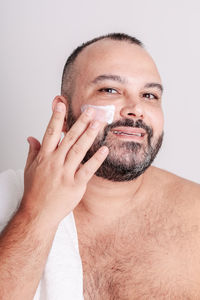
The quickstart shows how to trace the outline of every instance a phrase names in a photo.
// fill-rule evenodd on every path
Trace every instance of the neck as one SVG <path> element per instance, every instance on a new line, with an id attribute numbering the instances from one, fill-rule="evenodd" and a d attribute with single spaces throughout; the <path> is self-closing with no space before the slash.
<path id="1" fill-rule="evenodd" d="M 126 182 L 112 182 L 101 178 L 94 175 L 88 184 L 86 191 L 82 200 L 76 208 L 74 212 L 81 213 L 81 215 L 87 217 L 87 220 L 93 221 L 93 220 L 97 223 L 102 223 L 107 224 L 115 221 L 130 214 L 134 209 L 141 205 L 144 198 L 144 194 L 145 174 L 143 174 L 136 179 L 132 181 Z"/>

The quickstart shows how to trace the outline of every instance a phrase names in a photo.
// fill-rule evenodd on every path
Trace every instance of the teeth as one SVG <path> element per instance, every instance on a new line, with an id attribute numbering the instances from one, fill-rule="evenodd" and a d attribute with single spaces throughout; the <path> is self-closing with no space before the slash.
<path id="1" fill-rule="evenodd" d="M 118 131 L 113 131 L 113 133 L 121 135 L 132 135 L 141 137 L 143 135 L 140 133 L 126 133 Z"/>

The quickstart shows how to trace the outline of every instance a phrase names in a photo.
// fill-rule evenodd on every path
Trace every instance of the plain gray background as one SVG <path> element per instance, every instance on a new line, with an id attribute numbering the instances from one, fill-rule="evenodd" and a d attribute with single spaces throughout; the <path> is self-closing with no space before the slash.
<path id="1" fill-rule="evenodd" d="M 126 1 L 108 0 L 95 1 L 31 0 L 0 0 L 0 71 L 1 81 L 0 97 L 1 101 L 0 120 L 1 153 L 0 158 L 0 172 L 9 168 L 16 169 L 24 169 L 28 148 L 26 140 L 27 136 L 34 136 L 41 141 L 44 132 L 51 115 L 51 103 L 55 95 L 60 94 L 60 85 L 63 66 L 68 56 L 76 46 L 94 37 L 111 32 L 124 32 L 135 36 L 143 41 L 147 49 L 154 58 L 160 72 L 165 90 L 163 98 L 163 105 L 165 117 L 165 134 L 163 146 L 154 164 L 155 165 L 194 181 L 200 182 L 200 137 L 199 133 L 200 125 L 200 74 L 200 1 L 173 0 L 169 1 L 151 0 Z"/>

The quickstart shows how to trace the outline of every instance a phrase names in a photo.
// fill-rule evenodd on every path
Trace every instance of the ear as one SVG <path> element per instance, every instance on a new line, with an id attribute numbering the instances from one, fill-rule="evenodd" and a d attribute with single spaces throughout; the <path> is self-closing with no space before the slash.
<path id="1" fill-rule="evenodd" d="M 55 106 L 60 102 L 64 103 L 66 107 L 66 112 L 65 121 L 64 119 L 63 128 L 62 130 L 65 134 L 66 132 L 67 126 L 66 122 L 68 114 L 68 108 L 69 106 L 68 99 L 63 96 L 58 95 L 58 96 L 55 97 L 52 103 L 52 111 L 54 111 Z"/>

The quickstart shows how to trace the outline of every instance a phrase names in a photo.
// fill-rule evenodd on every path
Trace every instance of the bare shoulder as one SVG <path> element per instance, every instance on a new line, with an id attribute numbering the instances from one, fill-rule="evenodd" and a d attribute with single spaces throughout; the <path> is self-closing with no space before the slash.
<path id="1" fill-rule="evenodd" d="M 159 215 L 161 215 L 162 219 L 158 218 L 159 222 L 167 222 L 167 227 L 170 233 L 170 237 L 174 237 L 171 231 L 176 232 L 180 241 L 186 240 L 186 245 L 194 245 L 193 250 L 198 252 L 197 258 L 199 262 L 200 244 L 200 185 L 196 183 L 173 174 L 164 170 L 158 168 L 152 167 L 149 171 L 149 176 L 152 186 L 155 186 L 153 194 L 155 204 L 160 203 L 161 208 L 159 211 Z"/>
<path id="2" fill-rule="evenodd" d="M 191 181 L 186 179 L 164 170 L 155 167 L 151 167 L 149 171 L 149 175 L 151 186 L 154 186 L 154 191 L 155 195 L 158 195 L 159 199 L 163 199 L 163 201 L 167 207 L 172 208 L 179 214 L 188 218 L 190 214 L 191 218 L 198 219 L 200 225 L 200 184 Z"/>
<path id="3" fill-rule="evenodd" d="M 200 201 L 200 184 L 194 182 L 176 175 L 172 173 L 162 169 L 155 167 L 151 167 L 150 173 L 151 179 L 158 188 L 162 188 L 162 190 L 172 196 L 173 195 L 179 198 L 186 199 L 196 199 Z"/>

